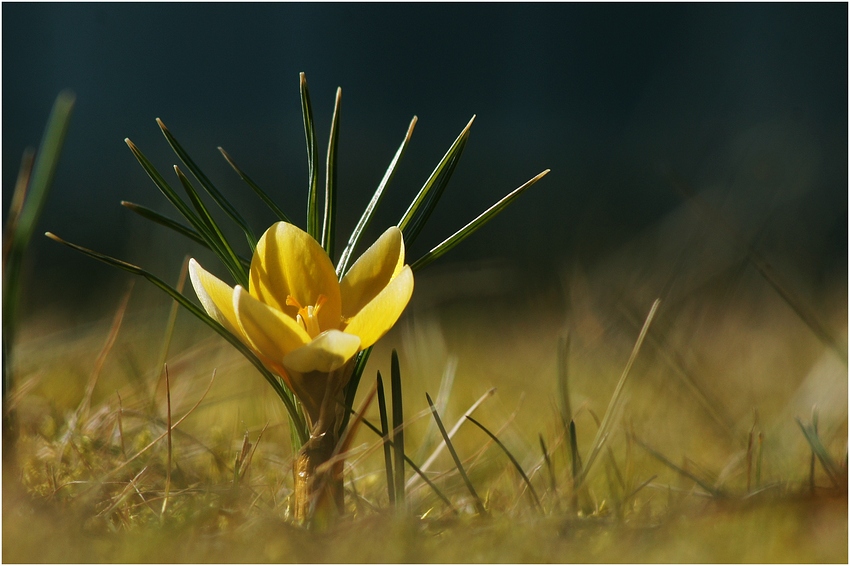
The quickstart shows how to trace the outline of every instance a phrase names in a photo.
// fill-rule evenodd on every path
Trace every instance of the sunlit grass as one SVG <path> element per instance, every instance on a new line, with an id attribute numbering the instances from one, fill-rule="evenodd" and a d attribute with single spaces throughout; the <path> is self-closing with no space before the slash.
<path id="1" fill-rule="evenodd" d="M 652 301 L 625 294 L 616 302 L 617 283 L 600 283 L 608 268 L 573 271 L 561 281 L 524 281 L 509 270 L 468 271 L 452 266 L 425 276 L 402 323 L 376 346 L 355 406 L 359 406 L 380 370 L 389 385 L 391 348 L 399 349 L 404 398 L 405 452 L 422 468 L 441 441 L 424 394 L 429 393 L 448 431 L 480 399 L 472 416 L 498 438 L 526 473 L 539 498 L 539 506 L 506 453 L 470 421 L 460 425 L 451 442 L 487 512 L 482 516 L 447 449 L 438 454 L 425 471 L 456 512 L 407 468 L 405 509 L 394 509 L 389 501 L 384 451 L 377 435 L 361 426 L 346 458 L 346 517 L 326 533 L 291 527 L 292 457 L 286 413 L 256 370 L 243 357 L 185 313 L 178 314 L 167 360 L 173 422 L 188 415 L 174 430 L 168 506 L 162 512 L 168 474 L 166 381 L 157 369 L 168 327 L 168 304 L 138 304 L 132 299 L 110 346 L 120 313 L 88 328 L 52 333 L 45 327 L 24 329 L 16 355 L 17 387 L 12 397 L 21 425 L 16 467 L 4 467 L 4 561 L 81 561 L 594 562 L 847 562 L 847 432 L 846 367 L 781 300 L 764 291 L 758 278 L 715 277 L 698 290 L 671 296 L 661 305 L 624 385 L 621 409 L 612 414 L 611 432 L 583 486 L 575 491 L 567 428 L 560 408 L 558 378 L 566 375 L 578 451 L 584 463 Z M 836 482 L 813 453 L 794 417 L 809 425 L 818 404 L 818 435 L 840 474 Z M 838 285 L 821 300 L 846 313 L 846 298 Z M 558 343 L 568 333 L 567 371 L 559 368 Z M 99 357 L 104 361 L 87 406 L 84 402 Z M 365 417 L 380 428 L 377 404 L 371 405 Z"/>

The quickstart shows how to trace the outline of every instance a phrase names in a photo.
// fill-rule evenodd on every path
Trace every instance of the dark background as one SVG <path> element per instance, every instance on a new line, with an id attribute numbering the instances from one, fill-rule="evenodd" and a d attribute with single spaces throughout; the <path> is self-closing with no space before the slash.
<path id="1" fill-rule="evenodd" d="M 409 201 L 470 117 L 478 115 L 464 157 L 430 225 L 408 253 L 412 261 L 512 189 L 547 167 L 553 172 L 498 218 L 440 262 L 500 259 L 539 275 L 573 260 L 591 264 L 683 205 L 670 180 L 674 174 L 699 191 L 711 191 L 731 219 L 748 234 L 781 234 L 766 251 L 807 272 L 811 280 L 847 275 L 847 4 L 542 5 L 514 4 L 3 4 L 3 221 L 24 147 L 37 144 L 54 98 L 62 88 L 73 88 L 78 100 L 61 162 L 30 256 L 26 305 L 30 312 L 94 304 L 128 276 L 83 257 L 39 235 L 47 229 L 67 239 L 143 265 L 171 282 L 184 255 L 198 248 L 118 206 L 121 199 L 135 201 L 177 218 L 122 141 L 129 136 L 166 175 L 175 159 L 153 120 L 160 116 L 221 190 L 235 201 L 259 234 L 273 219 L 216 152 L 219 144 L 296 219 L 303 223 L 307 174 L 297 75 L 306 71 L 324 156 L 336 86 L 343 86 L 340 158 L 340 246 L 380 180 L 413 115 L 420 117 L 413 141 L 373 225 L 371 237 L 399 219 Z"/>

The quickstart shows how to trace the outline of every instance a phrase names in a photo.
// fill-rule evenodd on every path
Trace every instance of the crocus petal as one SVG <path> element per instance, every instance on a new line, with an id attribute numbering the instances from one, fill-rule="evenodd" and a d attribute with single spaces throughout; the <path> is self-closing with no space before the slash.
<path id="1" fill-rule="evenodd" d="M 287 297 L 291 296 L 302 306 L 316 305 L 320 295 L 324 297 L 324 302 L 318 312 L 319 326 L 323 329 L 336 329 L 340 327 L 341 301 L 338 281 L 333 264 L 324 250 L 310 235 L 293 225 L 285 222 L 278 222 L 271 226 L 259 240 L 252 259 L 250 270 L 249 291 L 250 295 L 262 302 L 288 314 L 294 319 L 299 308 L 287 304 Z"/>
<path id="2" fill-rule="evenodd" d="M 414 283 L 412 271 L 409 266 L 404 266 L 398 275 L 370 302 L 359 311 L 357 315 L 351 318 L 344 330 L 348 333 L 354 334 L 360 337 L 362 349 L 368 348 L 384 335 L 397 321 L 407 304 L 412 294 Z"/>
<path id="3" fill-rule="evenodd" d="M 233 306 L 233 296 L 234 290 L 228 285 L 205 270 L 192 258 L 189 263 L 188 269 L 191 281 L 197 295 L 203 307 L 210 316 L 225 327 L 228 331 L 237 336 L 243 337 L 237 321 Z"/>
<path id="4" fill-rule="evenodd" d="M 355 316 L 363 307 L 376 297 L 403 268 L 405 252 L 402 234 L 398 228 L 394 226 L 387 230 L 377 241 L 360 256 L 343 278 L 340 284 L 342 303 L 342 317 L 349 318 Z"/>
<path id="5" fill-rule="evenodd" d="M 345 365 L 360 349 L 360 337 L 336 330 L 328 330 L 319 335 L 306 345 L 287 354 L 283 359 L 283 365 L 287 370 L 303 374 L 314 372 L 329 373 Z"/>
<path id="6" fill-rule="evenodd" d="M 233 292 L 232 303 L 241 332 L 247 339 L 250 346 L 264 357 L 279 364 L 288 353 L 302 347 L 310 341 L 310 337 L 298 323 L 283 312 L 262 303 L 253 297 L 243 288 L 237 285 Z"/>

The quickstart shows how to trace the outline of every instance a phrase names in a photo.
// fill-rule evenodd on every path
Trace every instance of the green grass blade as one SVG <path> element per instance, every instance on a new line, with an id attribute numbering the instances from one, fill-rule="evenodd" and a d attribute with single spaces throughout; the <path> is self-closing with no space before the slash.
<path id="1" fill-rule="evenodd" d="M 377 373 L 377 389 L 378 403 L 381 425 L 381 432 L 384 439 L 383 447 L 387 482 L 388 497 L 390 504 L 394 504 L 395 500 L 395 490 L 393 473 L 392 450 L 389 440 L 388 419 L 388 415 L 384 390 L 383 381 L 379 370 Z"/>
<path id="2" fill-rule="evenodd" d="M 416 261 L 411 266 L 414 272 L 420 270 L 443 255 L 461 242 L 485 224 L 505 208 L 526 190 L 551 171 L 547 169 L 536 176 L 504 197 L 472 221 Z"/>
<path id="3" fill-rule="evenodd" d="M 243 231 L 250 246 L 252 253 L 256 245 L 257 240 L 247 223 L 236 210 L 218 190 L 204 173 L 195 163 L 167 128 L 161 119 L 157 118 L 156 121 L 169 144 L 177 155 L 216 203 Z"/>
<path id="4" fill-rule="evenodd" d="M 479 515 L 486 516 L 487 512 L 480 498 L 474 488 L 455 450 L 450 438 L 429 395 L 426 392 L 426 398 L 437 425 L 456 467 L 473 499 Z"/>
<path id="5" fill-rule="evenodd" d="M 404 458 L 407 465 L 417 474 L 448 507 L 454 514 L 458 514 L 457 509 L 453 506 L 451 502 L 427 476 L 406 454 Z M 360 421 L 376 434 L 383 436 L 378 428 L 365 418 Z M 352 409 L 349 409 L 348 414 L 354 413 Z M 392 441 L 388 441 L 389 444 L 394 447 Z"/>
<path id="6" fill-rule="evenodd" d="M 657 460 L 681 475 L 690 479 L 696 483 L 714 497 L 721 497 L 723 493 L 694 474 L 676 465 L 662 454 L 632 434 L 633 440 Z"/>
<path id="7" fill-rule="evenodd" d="M 433 211 L 453 172 L 461 155 L 469 136 L 470 129 L 475 117 L 474 115 L 456 139 L 411 203 L 398 224 L 404 235 L 405 243 L 411 244 Z"/>
<path id="8" fill-rule="evenodd" d="M 418 119 L 415 115 L 411 121 L 405 137 L 394 156 L 381 181 L 351 235 L 348 242 L 341 255 L 337 265 L 337 275 L 340 280 L 346 272 L 353 253 L 357 246 L 361 236 L 368 226 L 382 198 L 384 191 L 391 181 L 411 139 L 413 131 Z"/>
<path id="9" fill-rule="evenodd" d="M 35 150 L 32 148 L 26 148 L 23 153 L 16 182 L 15 187 L 7 215 L 7 222 L 3 230 L 3 241 L 2 264 L 5 269 L 14 239 L 14 235 L 27 195 L 35 158 Z"/>
<path id="10" fill-rule="evenodd" d="M 252 363 L 271 386 L 284 403 L 302 444 L 306 442 L 309 438 L 305 422 L 296 407 L 293 395 L 286 388 L 284 384 L 267 369 L 251 350 L 204 311 L 175 289 L 160 279 L 143 269 L 134 265 L 66 241 L 47 231 L 46 236 L 94 259 L 136 275 L 142 276 L 170 296 L 197 318 L 206 324 L 220 335 L 238 350 Z"/>
<path id="11" fill-rule="evenodd" d="M 821 463 L 824 470 L 835 487 L 841 487 L 840 474 L 838 467 L 834 460 L 823 445 L 820 439 L 815 425 L 805 426 L 799 418 L 795 418 L 813 453 Z"/>
<path id="12" fill-rule="evenodd" d="M 393 429 L 394 459 L 394 480 L 396 492 L 395 500 L 399 506 L 404 506 L 405 499 L 404 438 L 403 423 L 404 425 L 400 366 L 397 351 L 393 348 L 391 358 L 391 390 L 393 409 L 392 417 Z"/>
<path id="13" fill-rule="evenodd" d="M 318 145 L 315 132 L 312 107 L 305 73 L 301 72 L 300 77 L 300 89 L 303 118 L 307 150 L 308 170 L 307 228 L 307 232 L 318 242 L 321 238 L 320 229 L 318 197 Z"/>
<path id="14" fill-rule="evenodd" d="M 44 207 L 54 178 L 74 107 L 75 95 L 69 91 L 62 91 L 56 98 L 49 117 L 29 175 L 24 175 L 28 180 L 20 210 L 12 233 L 3 273 L 3 325 L 4 339 L 7 344 L 12 344 L 20 290 L 22 266 L 26 251 Z"/>
<path id="15" fill-rule="evenodd" d="M 174 170 L 179 180 L 197 213 L 201 221 L 212 235 L 219 249 L 223 253 L 219 257 L 239 284 L 246 288 L 248 287 L 248 270 L 244 268 L 237 255 L 204 204 L 198 193 L 189 180 L 175 164 Z"/>
<path id="16" fill-rule="evenodd" d="M 660 299 L 656 299 L 652 305 L 627 363 L 614 391 L 605 414 L 599 427 L 590 452 L 580 476 L 580 483 L 585 480 L 589 471 L 593 465 L 609 434 L 614 419 L 614 415 L 619 407 L 619 403 L 626 380 L 637 357 L 656 312 L 660 304 Z"/>
<path id="17" fill-rule="evenodd" d="M 569 358 L 570 334 L 559 338 L 558 347 L 558 369 L 558 388 L 562 422 L 565 424 L 571 421 L 573 417 L 569 389 L 569 370 L 568 366 Z"/>
<path id="18" fill-rule="evenodd" d="M 478 421 L 470 416 L 465 417 L 481 429 L 486 434 L 499 446 L 509 459 L 520 475 L 527 486 L 535 504 L 541 513 L 543 513 L 543 508 L 539 498 L 529 478 L 526 474 L 517 460 L 504 444 L 494 434 Z M 546 455 L 544 446 L 544 453 L 548 462 L 548 455 Z M 542 444 L 542 436 L 541 441 Z"/>
<path id="19" fill-rule="evenodd" d="M 337 149 L 339 134 L 340 120 L 341 88 L 338 88 L 336 94 L 326 165 L 326 181 L 324 201 L 324 215 L 321 240 L 321 245 L 333 261 L 334 254 L 336 211 L 337 157 Z"/>
<path id="20" fill-rule="evenodd" d="M 254 191 L 257 195 L 272 211 L 281 221 L 293 223 L 287 216 L 267 194 L 264 190 L 259 187 L 235 162 L 232 158 L 222 147 L 218 147 L 219 151 L 228 163 L 245 183 Z"/>

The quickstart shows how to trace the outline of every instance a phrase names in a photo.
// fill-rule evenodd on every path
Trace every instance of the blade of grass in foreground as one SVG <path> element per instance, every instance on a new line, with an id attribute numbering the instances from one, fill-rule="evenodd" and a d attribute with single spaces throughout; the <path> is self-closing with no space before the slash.
<path id="1" fill-rule="evenodd" d="M 411 267 L 415 273 L 443 255 L 461 242 L 485 224 L 505 208 L 526 190 L 551 171 L 547 169 L 536 176 L 504 197 L 472 221 L 413 263 Z"/>
<path id="2" fill-rule="evenodd" d="M 219 151 L 228 163 L 245 183 L 254 191 L 257 195 L 272 211 L 281 221 L 292 223 L 290 219 L 286 215 L 267 194 L 264 190 L 259 187 L 241 168 L 239 168 L 232 158 L 222 147 L 218 147 Z"/>
<path id="3" fill-rule="evenodd" d="M 303 118 L 307 150 L 308 170 L 307 227 L 307 231 L 317 242 L 321 241 L 318 198 L 318 147 L 315 132 L 312 107 L 305 73 L 301 72 L 300 77 L 300 89 Z"/>
<path id="4" fill-rule="evenodd" d="M 622 395 L 624 385 L 645 338 L 651 323 L 660 304 L 660 299 L 656 299 L 652 305 L 627 363 L 614 391 L 595 438 L 589 455 L 579 477 L 579 484 L 584 482 L 590 469 L 593 465 L 609 434 L 614 418 L 614 414 L 619 407 L 619 401 Z"/>
<path id="5" fill-rule="evenodd" d="M 391 505 L 395 504 L 395 492 L 393 471 L 392 458 L 392 450 L 389 442 L 388 417 L 383 382 L 380 371 L 377 371 L 377 387 L 378 403 L 381 425 L 381 432 L 384 439 L 383 446 L 387 484 L 388 497 Z"/>
<path id="6" fill-rule="evenodd" d="M 821 463 L 824 470 L 835 487 L 841 487 L 840 474 L 837 465 L 822 443 L 817 432 L 816 424 L 805 426 L 799 418 L 795 418 L 813 453 Z M 817 421 L 815 416 L 812 423 Z"/>
<path id="7" fill-rule="evenodd" d="M 349 262 L 362 234 L 368 226 L 382 198 L 384 191 L 394 176 L 398 165 L 411 139 L 413 131 L 418 119 L 415 115 L 410 123 L 408 130 L 404 139 L 393 158 L 380 183 L 354 229 L 339 259 L 337 267 L 337 275 L 340 280 L 346 273 Z"/>
<path id="8" fill-rule="evenodd" d="M 543 514 L 543 508 L 539 498 L 530 480 L 522 468 L 520 464 L 504 444 L 494 434 L 475 419 L 470 416 L 465 417 L 482 430 L 499 446 L 509 459 L 520 475 L 526 484 L 538 510 Z M 546 457 L 548 462 L 548 454 Z"/>
<path id="9" fill-rule="evenodd" d="M 632 439 L 652 456 L 660 462 L 681 475 L 690 479 L 696 483 L 714 497 L 718 497 L 722 496 L 722 492 L 710 485 L 694 474 L 676 465 L 658 451 L 651 447 L 634 435 L 632 435 Z"/>
<path id="10" fill-rule="evenodd" d="M 337 147 L 339 135 L 340 120 L 341 88 L 338 87 L 336 95 L 326 162 L 326 181 L 324 201 L 324 215 L 321 240 L 321 244 L 333 262 L 334 255 L 336 204 L 337 160 Z"/>
<path id="11" fill-rule="evenodd" d="M 393 407 L 393 413 L 392 417 L 393 425 L 394 463 L 394 482 L 396 491 L 395 498 L 397 505 L 403 507 L 405 502 L 404 463 L 404 440 L 403 423 L 404 425 L 401 380 L 399 361 L 397 351 L 393 348 L 391 359 L 391 391 Z"/>
<path id="12" fill-rule="evenodd" d="M 54 178 L 74 107 L 75 97 L 71 91 L 62 91 L 57 97 L 53 106 L 31 169 L 31 174 L 23 174 L 21 181 L 28 179 L 27 187 L 22 189 L 26 194 L 19 199 L 23 201 L 9 243 L 10 248 L 3 267 L 3 331 L 5 344 L 12 344 L 18 304 L 21 270 L 26 251 L 44 207 Z"/>
<path id="13" fill-rule="evenodd" d="M 195 305 L 184 296 L 159 278 L 139 267 L 66 241 L 47 231 L 47 237 L 78 251 L 94 259 L 136 275 L 140 275 L 165 292 L 197 318 L 206 324 L 220 335 L 238 350 L 254 365 L 272 387 L 284 403 L 302 444 L 308 440 L 309 436 L 304 419 L 300 418 L 291 394 L 274 375 L 269 372 L 262 363 L 245 345 L 199 307 Z"/>
<path id="14" fill-rule="evenodd" d="M 456 467 L 473 499 L 479 515 L 483 516 L 487 516 L 487 511 L 469 479 L 438 414 L 430 397 L 426 392 L 426 398 L 438 427 Z"/>

